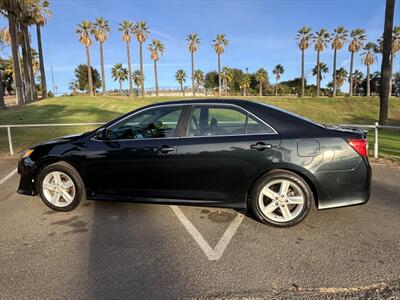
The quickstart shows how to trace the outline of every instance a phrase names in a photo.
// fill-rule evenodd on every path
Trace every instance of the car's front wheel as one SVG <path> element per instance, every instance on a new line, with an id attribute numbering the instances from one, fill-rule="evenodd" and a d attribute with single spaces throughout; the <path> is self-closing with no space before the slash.
<path id="1" fill-rule="evenodd" d="M 310 212 L 313 200 L 313 195 L 311 190 L 307 183 L 299 176 L 291 172 L 283 170 L 277 170 L 268 173 L 260 178 L 255 184 L 251 192 L 250 199 L 250 207 L 259 220 L 267 224 L 279 227 L 287 227 L 295 225 L 301 222 L 307 215 Z"/>
<path id="2" fill-rule="evenodd" d="M 47 166 L 41 170 L 37 178 L 37 190 L 44 203 L 53 210 L 67 212 L 65 211 L 70 211 L 77 207 L 84 196 L 85 195 L 83 182 L 78 172 L 69 164 L 63 162 L 59 162 Z"/>

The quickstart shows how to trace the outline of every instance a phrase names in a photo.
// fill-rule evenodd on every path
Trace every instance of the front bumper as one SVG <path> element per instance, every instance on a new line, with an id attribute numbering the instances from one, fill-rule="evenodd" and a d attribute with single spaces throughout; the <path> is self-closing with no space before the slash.
<path id="1" fill-rule="evenodd" d="M 32 160 L 28 157 L 26 158 L 22 158 L 18 163 L 18 172 L 21 176 L 19 186 L 17 192 L 17 193 L 26 195 L 30 195 L 33 196 L 37 194 L 35 190 L 35 181 L 34 183 L 36 170 Z"/>

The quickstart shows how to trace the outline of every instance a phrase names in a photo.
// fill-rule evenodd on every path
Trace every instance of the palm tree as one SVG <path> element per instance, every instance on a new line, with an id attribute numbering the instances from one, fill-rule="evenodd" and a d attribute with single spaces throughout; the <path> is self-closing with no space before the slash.
<path id="1" fill-rule="evenodd" d="M 358 70 L 355 70 L 352 75 L 353 79 L 354 91 L 357 91 L 357 87 L 362 84 L 363 80 L 364 80 L 364 76 L 362 72 Z"/>
<path id="2" fill-rule="evenodd" d="M 301 66 L 302 64 L 301 73 L 301 78 L 302 84 L 301 97 L 304 97 L 305 84 L 304 67 L 304 54 L 305 50 L 309 47 L 310 43 L 313 38 L 310 27 L 305 26 L 298 30 L 296 40 L 299 48 L 302 52 L 302 59 Z"/>
<path id="3" fill-rule="evenodd" d="M 199 92 L 199 88 L 204 82 L 204 72 L 202 70 L 198 69 L 196 71 L 195 69 L 194 76 L 196 85 L 198 89 Z"/>
<path id="4" fill-rule="evenodd" d="M 221 76 L 223 88 L 225 91 L 225 95 L 227 95 L 228 87 L 228 83 L 232 81 L 233 77 L 233 72 L 231 68 L 224 66 L 221 71 Z"/>
<path id="5" fill-rule="evenodd" d="M 279 65 L 276 65 L 272 71 L 272 72 L 275 76 L 276 82 L 275 89 L 275 93 L 277 97 L 278 94 L 278 89 L 277 91 L 278 86 L 278 82 L 281 76 L 284 72 L 284 69 L 282 65 L 278 64 Z"/>
<path id="6" fill-rule="evenodd" d="M 175 75 L 175 77 L 177 81 L 180 85 L 181 93 L 182 91 L 183 96 L 185 96 L 185 91 L 183 85 L 185 83 L 186 79 L 186 72 L 182 69 L 178 69 Z"/>
<path id="7" fill-rule="evenodd" d="M 369 42 L 365 45 L 364 50 L 366 51 L 362 53 L 362 60 L 363 64 L 367 66 L 367 91 L 366 96 L 370 96 L 370 65 L 374 64 L 375 62 L 374 50 L 376 49 L 377 45 L 371 42 Z"/>
<path id="8" fill-rule="evenodd" d="M 347 78 L 348 74 L 348 72 L 343 68 L 339 68 L 341 69 L 336 70 L 335 74 L 336 78 L 335 78 L 336 84 L 334 85 L 331 87 L 336 88 L 336 85 L 337 83 L 337 88 L 339 92 L 341 87 L 342 86 Z M 335 93 L 336 94 L 334 90 L 333 93 Z"/>
<path id="9" fill-rule="evenodd" d="M 324 74 L 327 74 L 329 71 L 329 69 L 326 63 L 320 62 L 318 67 L 317 64 L 312 70 L 312 72 L 313 76 L 317 76 L 317 74 L 319 74 L 319 78 L 322 79 L 324 78 Z M 333 87 L 333 82 L 332 85 Z"/>
<path id="10" fill-rule="evenodd" d="M 132 72 L 131 65 L 130 52 L 130 48 L 131 34 L 133 30 L 133 23 L 127 20 L 123 20 L 119 25 L 119 26 L 118 30 L 122 32 L 122 38 L 123 40 L 126 44 L 127 53 L 128 67 L 128 71 L 129 91 L 129 97 L 131 97 L 133 93 L 132 80 Z"/>
<path id="11" fill-rule="evenodd" d="M 199 38 L 197 33 L 190 33 L 187 37 L 187 44 L 188 48 L 191 54 L 191 65 L 192 77 L 191 75 L 192 81 L 192 91 L 194 97 L 195 95 L 195 80 L 194 71 L 195 73 L 194 64 L 194 53 L 197 51 L 199 43 L 200 43 L 200 38 Z"/>
<path id="12" fill-rule="evenodd" d="M 92 23 L 89 21 L 85 20 L 78 24 L 76 31 L 76 32 L 78 36 L 79 42 L 85 46 L 86 51 L 87 63 L 88 73 L 89 95 L 93 97 L 93 82 L 91 66 L 90 59 L 89 47 L 91 46 L 92 42 L 90 34 L 91 34 L 92 30 Z"/>
<path id="13" fill-rule="evenodd" d="M 321 29 L 320 31 L 316 32 L 314 36 L 313 35 L 314 48 L 316 52 L 317 50 L 317 68 L 321 67 L 320 66 L 320 52 L 322 52 L 326 47 L 329 38 L 329 34 L 326 29 Z M 321 73 L 318 68 L 317 73 L 317 81 L 316 79 L 317 85 L 317 96 L 321 95 L 320 94 L 320 84 L 321 80 L 320 75 Z"/>
<path id="14" fill-rule="evenodd" d="M 101 66 L 102 88 L 103 96 L 107 95 L 106 94 L 106 87 L 105 76 L 104 63 L 103 44 L 108 38 L 108 36 L 111 30 L 108 21 L 101 17 L 97 18 L 96 18 L 95 22 L 93 25 L 93 32 L 95 39 L 99 42 L 100 46 L 100 54 Z"/>
<path id="15" fill-rule="evenodd" d="M 333 76 L 333 92 L 332 96 L 335 97 L 336 95 L 336 88 L 337 82 L 336 69 L 337 51 L 342 49 L 347 40 L 348 35 L 348 31 L 345 27 L 341 26 L 337 27 L 339 28 L 334 29 L 334 33 L 331 37 L 331 44 L 333 50 L 334 50 L 333 71 L 334 69 Z"/>
<path id="16" fill-rule="evenodd" d="M 49 1 L 45 0 L 36 0 L 32 3 L 34 3 L 34 18 L 36 26 L 36 31 L 38 47 L 39 62 L 40 72 L 41 83 L 42 99 L 47 99 L 47 87 L 45 71 L 43 55 L 42 43 L 41 32 L 41 28 L 45 25 L 47 21 L 47 17 L 51 16 L 51 11 L 49 7 Z"/>
<path id="17" fill-rule="evenodd" d="M 266 82 L 267 78 L 267 72 L 264 68 L 260 68 L 256 73 L 256 79 L 259 83 L 259 96 L 262 96 L 262 88 L 264 83 Z"/>
<path id="18" fill-rule="evenodd" d="M 240 82 L 240 86 L 243 90 L 243 96 L 246 96 L 247 94 L 246 92 L 248 88 L 249 88 L 251 83 L 251 79 L 249 74 L 245 73 L 242 78 Z"/>
<path id="19" fill-rule="evenodd" d="M 138 41 L 139 42 L 140 50 L 140 70 L 142 79 L 141 82 L 141 95 L 145 97 L 144 80 L 143 61 L 142 46 L 145 41 L 146 41 L 149 34 L 149 29 L 146 22 L 142 21 L 137 21 L 133 26 L 133 33 Z"/>
<path id="20" fill-rule="evenodd" d="M 119 81 L 120 86 L 119 93 L 121 96 L 122 94 L 122 85 L 124 80 L 128 79 L 128 71 L 126 68 L 125 69 L 121 63 L 118 63 L 113 66 L 111 70 L 112 76 L 114 80 L 115 81 Z"/>
<path id="21" fill-rule="evenodd" d="M 154 62 L 155 85 L 156 91 L 156 96 L 159 96 L 158 78 L 157 73 L 157 62 L 162 54 L 164 53 L 165 49 L 164 45 L 158 40 L 154 39 L 150 45 L 149 43 L 148 49 L 151 53 L 151 58 Z"/>
<path id="22" fill-rule="evenodd" d="M 142 84 L 142 78 L 140 70 L 135 70 L 132 75 L 133 82 L 134 82 L 137 89 L 137 95 L 139 95 L 139 91 L 140 87 Z M 144 76 L 143 79 L 144 80 L 145 80 Z"/>
<path id="23" fill-rule="evenodd" d="M 213 41 L 213 47 L 216 53 L 217 53 L 218 61 L 218 72 L 219 86 L 219 90 L 218 91 L 220 97 L 221 95 L 221 88 L 222 84 L 221 79 L 222 81 L 221 74 L 221 56 L 224 52 L 226 46 L 228 46 L 229 42 L 226 38 L 225 34 L 217 34 L 216 38 Z"/>
<path id="24" fill-rule="evenodd" d="M 2 0 L 0 3 L 0 12 L 8 18 L 9 28 L 9 32 L 11 43 L 11 49 L 14 73 L 15 87 L 16 96 L 17 104 L 20 104 L 24 102 L 24 97 L 22 85 L 22 81 L 20 65 L 19 61 L 17 35 L 17 17 L 20 13 L 20 8 L 17 1 L 13 0 Z"/>
<path id="25" fill-rule="evenodd" d="M 353 72 L 354 54 L 364 47 L 364 42 L 366 38 L 365 30 L 360 28 L 359 28 L 352 30 L 350 33 L 351 40 L 348 49 L 351 53 L 350 67 L 349 86 L 349 96 L 353 96 L 353 81 L 352 74 Z"/>

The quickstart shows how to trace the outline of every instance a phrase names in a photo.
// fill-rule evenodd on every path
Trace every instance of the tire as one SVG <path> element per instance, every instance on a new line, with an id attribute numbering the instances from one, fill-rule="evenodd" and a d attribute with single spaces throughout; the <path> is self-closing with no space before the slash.
<path id="1" fill-rule="evenodd" d="M 56 211 L 65 212 L 70 211 L 76 208 L 85 196 L 85 189 L 84 184 L 79 174 L 74 167 L 65 162 L 59 162 L 43 167 L 37 176 L 36 184 L 36 188 L 43 202 L 50 208 Z"/>
<path id="2" fill-rule="evenodd" d="M 249 201 L 250 207 L 255 216 L 262 222 L 266 224 L 278 227 L 288 227 L 293 226 L 301 222 L 307 216 L 311 209 L 314 199 L 312 191 L 306 182 L 299 176 L 294 173 L 284 170 L 274 170 L 264 175 L 255 182 L 250 192 L 250 197 Z M 285 196 L 283 194 L 285 190 L 287 191 Z"/>

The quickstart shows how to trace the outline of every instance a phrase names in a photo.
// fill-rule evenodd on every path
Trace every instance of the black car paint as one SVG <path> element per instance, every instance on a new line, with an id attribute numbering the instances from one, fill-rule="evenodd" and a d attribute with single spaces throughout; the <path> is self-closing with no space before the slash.
<path id="1" fill-rule="evenodd" d="M 209 206 L 245 208 L 248 193 L 254 183 L 260 176 L 273 169 L 285 169 L 296 173 L 305 179 L 313 190 L 317 205 L 320 209 L 367 203 L 370 193 L 371 171 L 368 159 L 360 156 L 345 140 L 365 137 L 364 133 L 346 129 L 324 127 L 302 119 L 275 108 L 254 102 L 242 100 L 230 100 L 209 99 L 205 100 L 185 100 L 155 104 L 131 112 L 105 125 L 100 129 L 109 127 L 135 112 L 155 107 L 168 105 L 184 107 L 183 117 L 178 123 L 177 136 L 164 139 L 152 139 L 109 141 L 100 139 L 96 131 L 77 136 L 65 137 L 36 146 L 31 156 L 20 160 L 18 170 L 22 174 L 18 193 L 32 195 L 37 194 L 34 180 L 39 170 L 45 165 L 58 161 L 66 161 L 76 168 L 84 181 L 88 199 L 118 200 L 205 205 Z M 276 134 L 194 137 L 185 136 L 191 107 L 205 104 L 234 106 L 255 115 L 276 130 Z M 254 149 L 254 144 L 264 144 L 270 147 L 265 149 Z M 162 151 L 162 147 L 173 147 L 166 152 Z"/>

